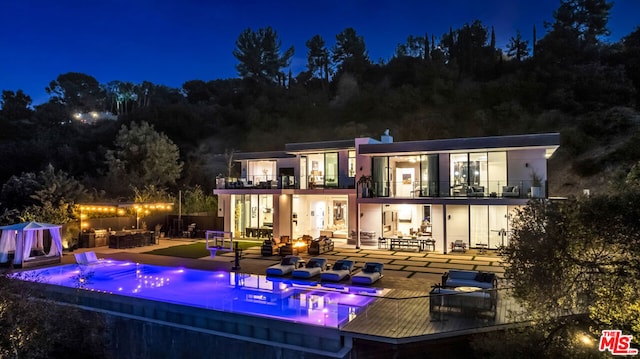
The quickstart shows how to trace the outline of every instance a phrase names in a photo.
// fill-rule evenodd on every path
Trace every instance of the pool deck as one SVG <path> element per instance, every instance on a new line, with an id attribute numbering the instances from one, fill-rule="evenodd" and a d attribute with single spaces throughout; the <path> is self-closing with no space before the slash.
<path id="1" fill-rule="evenodd" d="M 454 253 L 402 251 L 393 251 L 364 246 L 358 249 L 337 242 L 334 250 L 316 256 L 326 258 L 329 264 L 341 259 L 354 260 L 354 271 L 358 271 L 369 261 L 384 263 L 384 277 L 372 286 L 393 289 L 402 289 L 429 292 L 433 285 L 440 284 L 442 274 L 451 269 L 488 271 L 496 273 L 500 279 L 504 272 L 503 259 L 491 251 L 481 255 L 474 250 L 470 250 L 465 253 Z M 188 244 L 195 240 L 177 239 L 162 239 L 158 245 L 125 249 L 115 249 L 106 247 L 86 248 L 79 249 L 75 252 L 95 251 L 99 258 L 110 258 L 118 260 L 127 260 L 159 265 L 176 266 L 208 270 L 224 270 L 231 271 L 235 263 L 234 252 L 219 253 L 214 257 L 209 256 L 197 259 L 180 258 L 143 253 L 156 249 Z M 263 257 L 260 253 L 260 247 L 258 242 L 256 246 L 243 251 L 243 256 L 240 262 L 240 272 L 264 275 L 267 267 L 280 261 L 280 256 Z M 64 252 L 62 263 L 76 263 L 73 253 Z M 299 255 L 305 260 L 314 257 L 306 254 Z"/>
<path id="2" fill-rule="evenodd" d="M 384 263 L 384 277 L 372 286 L 392 289 L 387 295 L 368 307 L 364 315 L 360 315 L 341 329 L 343 335 L 355 338 L 398 344 L 416 342 L 488 331 L 514 324 L 508 315 L 509 311 L 522 311 L 508 295 L 500 293 L 494 319 L 473 314 L 429 312 L 429 292 L 434 285 L 440 284 L 442 274 L 451 269 L 474 270 L 495 272 L 502 282 L 504 268 L 501 257 L 490 251 L 481 255 L 472 249 L 464 253 L 453 253 L 390 251 L 373 247 L 364 247 L 359 249 L 337 243 L 335 250 L 317 256 L 326 258 L 330 264 L 339 259 L 347 259 L 355 261 L 355 272 L 363 267 L 365 262 L 372 261 Z M 103 247 L 76 250 L 81 252 L 94 250 L 99 258 L 107 258 L 167 266 L 179 266 L 207 270 L 222 270 L 231 271 L 235 263 L 234 253 L 219 253 L 214 257 L 209 256 L 197 259 L 190 259 L 147 254 L 143 253 L 156 249 L 191 243 L 195 240 L 175 239 L 163 239 L 159 245 L 126 249 L 114 249 Z M 240 272 L 264 275 L 267 267 L 280 261 L 280 256 L 262 257 L 258 243 L 257 246 L 244 251 L 240 264 Z M 76 263 L 73 254 L 64 252 L 62 263 Z M 311 256 L 304 253 L 301 257 L 308 260 Z M 343 283 L 349 285 L 351 281 L 347 280 Z"/>

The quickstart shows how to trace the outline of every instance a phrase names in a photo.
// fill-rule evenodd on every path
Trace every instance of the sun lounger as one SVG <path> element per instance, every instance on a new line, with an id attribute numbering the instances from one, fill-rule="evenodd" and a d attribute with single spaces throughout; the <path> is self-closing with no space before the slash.
<path id="1" fill-rule="evenodd" d="M 270 266 L 266 270 L 266 275 L 278 276 L 282 276 L 291 273 L 296 267 L 297 263 L 300 259 L 300 257 L 292 255 L 288 255 L 283 257 L 280 263 Z"/>
<path id="2" fill-rule="evenodd" d="M 94 251 L 88 251 L 90 252 L 80 253 L 74 253 L 74 257 L 75 257 L 77 263 L 81 265 L 88 265 L 100 263 Z"/>
<path id="3" fill-rule="evenodd" d="M 340 281 L 347 277 L 351 275 L 353 265 L 353 261 L 349 260 L 337 260 L 331 269 L 327 271 L 321 273 L 321 280 L 332 281 L 336 281 L 334 282 Z"/>
<path id="4" fill-rule="evenodd" d="M 86 258 L 85 253 L 74 253 L 74 256 L 77 264 L 84 265 L 86 264 Z"/>
<path id="5" fill-rule="evenodd" d="M 304 268 L 299 268 L 293 271 L 292 276 L 295 278 L 311 278 L 316 276 L 320 274 L 324 269 L 327 261 L 325 258 L 316 257 L 309 260 Z"/>
<path id="6" fill-rule="evenodd" d="M 367 262 L 363 268 L 362 271 L 352 276 L 352 283 L 357 284 L 362 284 L 369 285 L 374 283 L 378 280 L 383 277 L 383 263 L 371 262 Z"/>

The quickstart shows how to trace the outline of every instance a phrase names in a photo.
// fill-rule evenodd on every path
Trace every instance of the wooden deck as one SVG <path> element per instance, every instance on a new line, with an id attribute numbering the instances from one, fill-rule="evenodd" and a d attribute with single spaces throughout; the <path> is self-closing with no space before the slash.
<path id="1" fill-rule="evenodd" d="M 343 335 L 351 337 L 395 344 L 400 344 L 438 339 L 495 330 L 500 327 L 514 325 L 523 322 L 515 319 L 511 312 L 521 314 L 523 310 L 509 294 L 507 290 L 499 290 L 495 315 L 482 311 L 463 311 L 458 308 L 453 308 L 449 310 L 429 312 L 431 298 L 427 292 L 400 290 L 392 290 L 385 297 L 379 298 L 364 311 L 341 329 Z"/>

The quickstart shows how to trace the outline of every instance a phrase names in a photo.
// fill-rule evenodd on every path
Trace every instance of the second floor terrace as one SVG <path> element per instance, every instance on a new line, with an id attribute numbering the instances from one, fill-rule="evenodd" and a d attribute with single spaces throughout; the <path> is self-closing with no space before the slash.
<path id="1" fill-rule="evenodd" d="M 237 160 L 241 165 L 241 174 L 237 177 L 218 179 L 217 189 L 291 189 L 300 190 L 337 189 L 352 190 L 360 197 L 414 198 L 435 197 L 485 197 L 532 198 L 547 197 L 547 160 L 559 146 L 559 134 L 541 134 L 537 135 L 526 135 L 403 142 L 379 142 L 360 139 L 353 141 L 338 141 L 290 146 L 289 151 L 239 154 Z"/>

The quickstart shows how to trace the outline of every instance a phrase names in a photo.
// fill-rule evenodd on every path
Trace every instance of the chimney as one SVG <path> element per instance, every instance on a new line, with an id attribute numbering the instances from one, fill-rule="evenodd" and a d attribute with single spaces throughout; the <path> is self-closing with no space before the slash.
<path id="1" fill-rule="evenodd" d="M 393 143 L 393 136 L 390 136 L 389 131 L 389 129 L 386 129 L 381 137 L 381 143 Z"/>

